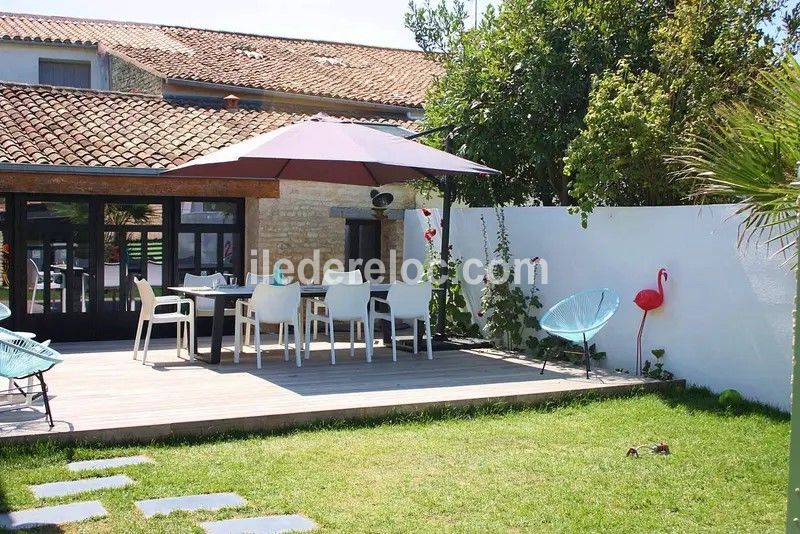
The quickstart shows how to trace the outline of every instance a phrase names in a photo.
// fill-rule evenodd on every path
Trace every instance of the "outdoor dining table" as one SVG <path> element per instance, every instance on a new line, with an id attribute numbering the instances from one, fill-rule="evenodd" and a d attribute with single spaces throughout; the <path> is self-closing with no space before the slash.
<path id="1" fill-rule="evenodd" d="M 192 298 L 200 297 L 214 299 L 214 308 L 212 322 L 211 345 L 208 362 L 214 364 L 220 363 L 221 357 L 224 319 L 226 303 L 236 299 L 252 297 L 256 285 L 248 285 L 246 286 L 221 286 L 215 289 L 207 287 L 184 287 L 180 286 L 168 287 L 170 291 Z M 301 297 L 306 298 L 324 297 L 328 286 L 318 285 L 301 285 Z M 391 284 L 371 284 L 370 291 L 372 296 L 384 298 L 387 294 Z M 383 328 L 383 338 L 390 341 L 388 328 Z M 198 358 L 202 359 L 198 353 Z"/>

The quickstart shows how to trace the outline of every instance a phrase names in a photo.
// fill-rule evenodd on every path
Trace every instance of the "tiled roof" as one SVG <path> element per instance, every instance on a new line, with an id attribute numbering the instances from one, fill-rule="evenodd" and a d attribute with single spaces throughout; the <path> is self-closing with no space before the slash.
<path id="1" fill-rule="evenodd" d="M 27 164 L 42 164 L 163 168 L 181 164 L 196 157 L 276 128 L 306 118 L 307 114 L 297 112 L 243 109 L 236 111 L 179 105 L 154 96 L 17 84 L 0 84 L 0 162 Z M 354 119 L 375 120 L 372 116 L 354 117 Z M 407 128 L 412 123 L 401 123 Z"/>
<path id="2" fill-rule="evenodd" d="M 170 26 L 0 13 L 0 40 L 33 41 L 101 45 L 163 77 L 175 78 L 285 92 L 411 107 L 421 107 L 427 88 L 441 68 L 420 52 L 358 45 L 252 35 Z"/>

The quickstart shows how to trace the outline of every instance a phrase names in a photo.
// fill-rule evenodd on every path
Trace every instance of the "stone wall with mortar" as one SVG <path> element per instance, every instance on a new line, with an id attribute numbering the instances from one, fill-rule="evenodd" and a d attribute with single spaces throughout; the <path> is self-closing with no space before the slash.
<path id="1" fill-rule="evenodd" d="M 162 90 L 162 82 L 161 78 L 133 64 L 113 55 L 109 54 L 108 59 L 109 65 L 111 90 L 125 92 L 151 94 L 161 94 Z"/>
<path id="2" fill-rule="evenodd" d="M 277 259 L 286 258 L 296 265 L 302 258 L 312 258 L 315 250 L 319 250 L 321 266 L 329 259 L 344 260 L 345 228 L 345 218 L 330 216 L 331 207 L 371 208 L 370 187 L 283 180 L 280 184 L 280 199 L 247 199 L 246 204 L 246 238 L 245 270 L 251 270 L 252 250 L 258 249 L 258 272 L 271 271 L 271 266 Z M 382 220 L 381 227 L 382 260 L 388 264 L 391 250 L 397 251 L 395 268 L 399 271 L 404 245 L 404 222 L 400 220 Z M 415 208 L 415 195 L 411 186 L 401 185 L 381 187 L 381 191 L 391 192 L 395 197 L 391 209 Z M 269 251 L 269 268 L 264 269 L 262 255 L 264 250 Z"/>

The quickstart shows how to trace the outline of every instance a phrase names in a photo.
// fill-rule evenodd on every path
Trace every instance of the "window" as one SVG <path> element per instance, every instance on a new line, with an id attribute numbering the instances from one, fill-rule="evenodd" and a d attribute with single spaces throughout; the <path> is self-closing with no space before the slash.
<path id="1" fill-rule="evenodd" d="M 178 282 L 182 281 L 186 273 L 201 274 L 219 272 L 242 276 L 243 206 L 241 201 L 186 201 L 178 201 L 177 240 L 177 264 Z"/>
<path id="2" fill-rule="evenodd" d="M 198 202 L 184 201 L 180 203 L 180 224 L 209 224 L 213 225 L 222 224 L 236 224 L 238 221 L 237 214 L 238 207 L 235 202 L 216 201 L 208 202 Z"/>
<path id="3" fill-rule="evenodd" d="M 91 88 L 91 66 L 89 62 L 48 60 L 40 59 L 39 64 L 39 84 L 81 88 Z"/>

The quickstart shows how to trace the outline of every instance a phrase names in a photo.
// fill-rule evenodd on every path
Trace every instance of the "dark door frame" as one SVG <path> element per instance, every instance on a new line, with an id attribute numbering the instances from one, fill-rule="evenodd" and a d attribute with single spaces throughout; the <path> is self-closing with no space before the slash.
<path id="1" fill-rule="evenodd" d="M 133 339 L 138 311 L 105 310 L 100 306 L 104 291 L 102 278 L 97 274 L 103 270 L 104 232 L 161 232 L 163 243 L 163 286 L 179 285 L 177 236 L 181 229 L 203 233 L 232 233 L 238 236 L 239 246 L 235 248 L 230 270 L 242 280 L 244 260 L 244 199 L 234 198 L 172 197 L 106 195 L 63 195 L 28 193 L 7 193 L 6 198 L 6 219 L 0 225 L 5 242 L 9 243 L 11 254 L 9 278 L 11 285 L 9 304 L 12 314 L 9 327 L 18 330 L 33 330 L 39 337 L 62 340 Z M 27 204 L 29 200 L 49 202 L 86 202 L 89 208 L 88 222 L 84 226 L 88 232 L 90 274 L 86 312 L 74 311 L 70 307 L 66 313 L 27 314 L 27 225 Z M 103 206 L 115 203 L 162 204 L 162 225 L 135 224 L 129 225 L 105 225 Z M 236 222 L 231 224 L 180 224 L 180 202 L 220 202 L 233 202 L 236 207 Z M 174 330 L 154 328 L 153 335 L 174 335 Z M 200 321 L 199 330 L 210 330 L 210 324 Z"/>
<path id="2" fill-rule="evenodd" d="M 349 269 L 350 261 L 356 259 L 360 259 L 364 260 L 358 269 L 364 274 L 364 263 L 372 258 L 361 258 L 359 253 L 362 248 L 360 228 L 367 226 L 374 228 L 374 238 L 373 242 L 366 245 L 375 251 L 377 260 L 382 258 L 382 243 L 381 239 L 382 225 L 380 220 L 374 219 L 349 218 L 345 220 L 345 233 L 344 254 L 346 265 L 346 269 Z"/>

